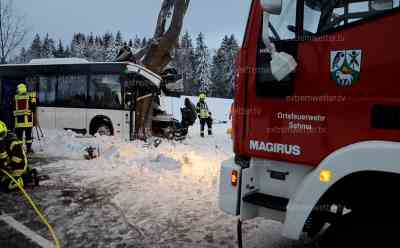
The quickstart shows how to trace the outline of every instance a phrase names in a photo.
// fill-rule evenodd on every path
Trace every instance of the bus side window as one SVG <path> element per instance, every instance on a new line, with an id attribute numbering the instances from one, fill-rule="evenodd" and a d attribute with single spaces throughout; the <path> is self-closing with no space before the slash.
<path id="1" fill-rule="evenodd" d="M 60 75 L 58 80 L 57 101 L 58 105 L 65 107 L 86 107 L 87 87 L 87 75 Z"/>
<path id="2" fill-rule="evenodd" d="M 26 84 L 29 92 L 37 91 L 38 90 L 39 78 L 36 76 L 30 76 L 32 77 L 27 77 L 25 81 Z"/>
<path id="3" fill-rule="evenodd" d="M 39 83 L 38 92 L 37 92 L 39 104 L 41 105 L 48 106 L 53 106 L 55 105 L 56 97 L 56 93 L 57 77 L 55 76 L 41 76 L 36 79 L 40 82 Z"/>
<path id="4" fill-rule="evenodd" d="M 110 75 L 104 74 L 99 75 L 92 75 L 90 81 L 89 90 L 89 94 L 90 104 L 92 107 L 103 108 L 121 108 L 122 100 L 122 88 L 119 79 L 120 78 L 118 74 Z"/>

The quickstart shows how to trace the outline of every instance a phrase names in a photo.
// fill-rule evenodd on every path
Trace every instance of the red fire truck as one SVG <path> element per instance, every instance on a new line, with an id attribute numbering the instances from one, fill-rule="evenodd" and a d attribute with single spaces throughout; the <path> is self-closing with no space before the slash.
<path id="1" fill-rule="evenodd" d="M 395 240 L 400 221 L 400 206 L 397 196 L 400 186 L 400 90 L 397 74 L 400 67 L 400 36 L 397 32 L 400 21 L 399 1 L 385 0 L 253 0 L 243 43 L 238 62 L 238 73 L 235 85 L 235 95 L 233 119 L 233 136 L 235 157 L 223 163 L 220 172 L 219 206 L 224 212 L 240 217 L 238 224 L 239 243 L 241 244 L 241 222 L 258 216 L 283 222 L 282 235 L 292 239 L 299 239 L 304 232 L 310 237 L 319 237 L 321 247 L 365 247 Z"/>

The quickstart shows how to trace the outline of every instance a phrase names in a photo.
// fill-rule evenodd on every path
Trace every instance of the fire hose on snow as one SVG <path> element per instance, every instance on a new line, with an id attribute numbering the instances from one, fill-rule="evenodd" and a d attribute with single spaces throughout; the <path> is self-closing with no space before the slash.
<path id="1" fill-rule="evenodd" d="M 31 206 L 34 210 L 37 215 L 40 219 L 47 227 L 54 241 L 55 247 L 57 248 L 61 248 L 60 242 L 57 236 L 52 227 L 36 205 L 32 199 L 24 189 L 22 185 L 10 174 L 5 170 L 3 169 L 1 169 L 1 173 L 2 172 L 10 178 L 18 187 L 27 201 Z"/>

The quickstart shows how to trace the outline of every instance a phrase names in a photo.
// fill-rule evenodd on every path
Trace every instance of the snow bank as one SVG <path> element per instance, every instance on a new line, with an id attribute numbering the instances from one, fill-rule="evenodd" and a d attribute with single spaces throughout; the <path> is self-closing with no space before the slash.
<path id="1" fill-rule="evenodd" d="M 67 182 L 89 195 L 94 194 L 94 199 L 83 197 L 68 199 L 64 195 L 62 199 L 65 205 L 57 208 L 57 199 L 48 199 L 51 204 L 46 211 L 64 241 L 72 247 L 232 247 L 236 246 L 235 230 L 236 218 L 224 214 L 217 206 L 217 189 L 219 169 L 221 162 L 233 156 L 231 139 L 226 131 L 230 124 L 214 125 L 214 135 L 200 138 L 199 125 L 190 128 L 189 135 L 186 140 L 179 142 L 164 140 L 157 148 L 139 141 L 125 143 L 113 137 L 100 137 L 92 138 L 79 136 L 67 131 L 45 130 L 46 137 L 41 144 L 42 151 L 36 155 L 46 157 L 59 157 L 60 160 L 41 167 L 52 178 L 46 185 L 57 185 L 58 181 Z M 246 247 L 291 247 L 291 243 L 282 239 L 279 234 L 281 225 L 277 223 L 263 220 L 257 220 L 245 225 L 245 233 Z M 215 99 L 207 99 L 215 119 L 227 120 L 231 100 Z M 170 110 L 178 119 L 180 115 L 179 107 L 183 104 L 184 98 L 162 98 L 163 103 L 169 102 Z M 91 161 L 83 160 L 84 150 L 90 146 L 96 148 L 100 154 L 99 158 Z M 39 144 L 35 143 L 35 149 L 40 150 Z M 122 218 L 124 225 L 117 222 Z"/>

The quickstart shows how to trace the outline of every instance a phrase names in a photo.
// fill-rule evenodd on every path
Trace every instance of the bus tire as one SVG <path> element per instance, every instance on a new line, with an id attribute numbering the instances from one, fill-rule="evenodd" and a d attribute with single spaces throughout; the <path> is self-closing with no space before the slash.
<path id="1" fill-rule="evenodd" d="M 89 127 L 89 134 L 93 136 L 98 133 L 101 135 L 111 136 L 115 134 L 114 133 L 113 126 L 111 121 L 108 117 L 99 115 L 99 116 L 94 117 L 91 121 Z"/>
<path id="2" fill-rule="evenodd" d="M 360 216 L 351 213 L 345 215 L 338 220 L 338 222 L 330 226 L 319 243 L 319 247 L 324 248 L 340 248 L 355 247 L 372 248 L 389 247 L 397 242 L 397 235 L 399 223 L 390 218 L 390 216 L 374 216 L 367 214 Z"/>
<path id="3" fill-rule="evenodd" d="M 112 136 L 112 133 L 110 125 L 105 123 L 103 123 L 99 125 L 94 129 L 96 130 L 95 134 L 97 133 L 101 136 Z"/>

